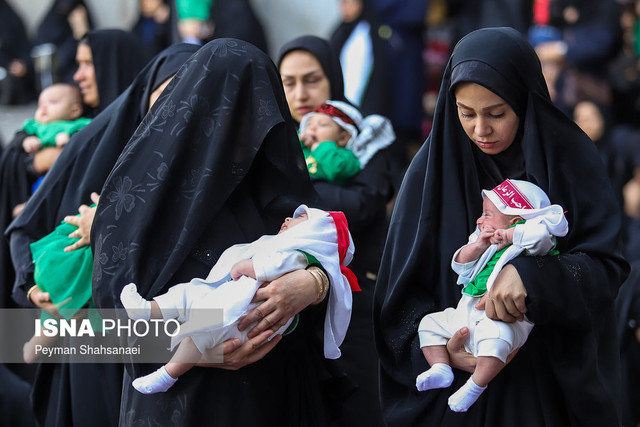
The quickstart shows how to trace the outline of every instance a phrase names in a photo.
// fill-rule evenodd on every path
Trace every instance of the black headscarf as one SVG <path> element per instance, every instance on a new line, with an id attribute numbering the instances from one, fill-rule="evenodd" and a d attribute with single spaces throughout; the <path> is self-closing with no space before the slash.
<path id="1" fill-rule="evenodd" d="M 145 56 L 140 41 L 132 32 L 115 29 L 103 29 L 89 31 L 85 36 L 92 53 L 99 96 L 99 106 L 94 109 L 94 116 L 105 108 L 129 86 L 133 79 L 145 64 L 144 60 Z"/>
<path id="2" fill-rule="evenodd" d="M 345 101 L 343 76 L 338 53 L 334 51 L 330 43 L 326 40 L 315 36 L 305 35 L 294 39 L 285 44 L 279 51 L 277 64 L 279 69 L 285 56 L 292 51 L 299 50 L 307 51 L 316 57 L 330 83 L 331 97 L 332 100 L 341 100 Z"/>
<path id="3" fill-rule="evenodd" d="M 255 13 L 250 1 L 246 0 L 220 0 L 213 2 L 211 14 L 214 24 L 214 32 L 212 38 L 234 38 L 242 40 L 252 44 L 267 53 L 267 41 L 263 26 L 259 18 Z"/>
<path id="4" fill-rule="evenodd" d="M 395 205 L 374 300 L 374 324 L 381 365 L 381 392 L 386 418 L 390 425 L 565 425 L 618 425 L 619 379 L 613 300 L 628 271 L 619 242 L 621 215 L 595 146 L 577 126 L 551 103 L 535 52 L 516 30 L 508 28 L 487 28 L 470 33 L 456 45 L 444 74 L 431 134 L 410 165 Z M 455 414 L 447 408 L 447 397 L 469 377 L 458 372 L 453 387 L 421 393 L 415 389 L 415 377 L 428 367 L 418 346 L 417 327 L 423 315 L 455 305 L 461 294 L 449 262 L 455 250 L 466 242 L 482 209 L 481 188 L 491 188 L 506 178 L 524 178 L 540 186 L 552 201 L 568 210 L 569 234 L 558 241 L 559 257 L 521 257 L 512 261 L 527 290 L 528 317 L 536 324 L 527 342 L 508 366 L 493 380 L 481 398 L 464 414 Z M 458 75 L 466 77 L 456 80 L 476 82 L 492 90 L 508 102 L 519 115 L 521 126 L 517 139 L 510 148 L 495 156 L 485 155 L 470 141 L 459 122 L 451 81 Z"/>
<path id="5" fill-rule="evenodd" d="M 205 232 L 230 203 L 246 204 L 238 220 L 247 222 L 243 227 L 256 233 L 249 241 L 268 231 L 292 211 L 296 202 L 312 198 L 313 193 L 295 130 L 292 125 L 279 74 L 268 57 L 253 46 L 235 39 L 216 39 L 202 48 L 183 66 L 140 125 L 106 181 L 92 230 L 92 245 L 96 261 L 94 268 L 94 300 L 99 307 L 112 307 L 119 304 L 120 289 L 129 282 L 136 282 L 141 294 L 148 297 L 156 295 L 168 287 L 171 278 L 185 261 L 187 256 L 198 248 Z M 218 257 L 230 242 L 221 236 L 208 236 L 213 242 L 208 255 Z M 259 187 L 258 200 L 249 200 Z M 284 216 L 270 217 L 275 210 Z M 272 175 L 261 176 L 268 169 Z"/>
<path id="6" fill-rule="evenodd" d="M 26 235 L 29 241 L 35 241 L 52 231 L 65 216 L 75 214 L 80 204 L 90 204 L 90 193 L 95 191 L 99 193 L 108 175 L 127 142 L 147 112 L 150 94 L 168 78 L 174 74 L 199 47 L 188 44 L 178 44 L 169 47 L 155 57 L 136 77 L 130 86 L 105 110 L 80 132 L 73 136 L 37 191 L 29 200 L 20 216 L 12 222 L 7 231 L 7 236 L 15 235 Z M 23 290 L 28 281 L 33 270 L 28 244 L 19 245 L 14 244 L 12 250 L 18 276 L 13 298 L 20 300 L 24 298 Z"/>

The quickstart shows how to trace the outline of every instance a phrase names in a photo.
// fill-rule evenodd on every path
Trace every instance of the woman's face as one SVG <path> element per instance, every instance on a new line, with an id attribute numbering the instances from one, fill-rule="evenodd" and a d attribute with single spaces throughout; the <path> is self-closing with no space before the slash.
<path id="1" fill-rule="evenodd" d="M 468 136 L 482 152 L 491 155 L 499 154 L 504 151 L 513 143 L 519 127 L 519 118 L 509 104 L 500 97 L 479 84 L 468 82 L 461 82 L 454 88 L 459 120 Z"/>
<path id="2" fill-rule="evenodd" d="M 96 108 L 99 104 L 99 96 L 97 83 L 91 48 L 86 43 L 80 43 L 77 48 L 76 61 L 78 65 L 78 69 L 73 76 L 73 80 L 79 85 L 82 94 L 83 102 L 90 107 Z"/>
<path id="3" fill-rule="evenodd" d="M 280 66 L 280 72 L 288 104 L 292 117 L 299 123 L 303 116 L 331 98 L 331 94 L 330 83 L 320 63 L 314 55 L 306 51 L 296 50 L 287 54 L 282 60 Z"/>

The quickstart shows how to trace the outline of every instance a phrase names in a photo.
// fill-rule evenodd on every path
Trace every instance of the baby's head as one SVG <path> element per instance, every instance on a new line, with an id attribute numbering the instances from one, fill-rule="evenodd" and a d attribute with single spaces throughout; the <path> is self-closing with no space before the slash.
<path id="1" fill-rule="evenodd" d="M 35 120 L 40 123 L 48 124 L 57 121 L 69 121 L 78 119 L 81 116 L 83 109 L 81 92 L 77 87 L 69 84 L 62 83 L 58 83 L 45 88 L 40 94 L 38 100 L 38 107 L 35 113 Z"/>
<path id="2" fill-rule="evenodd" d="M 314 143 L 325 141 L 334 141 L 340 147 L 346 147 L 351 140 L 356 137 L 359 131 L 359 125 L 362 121 L 362 116 L 356 108 L 344 102 L 338 101 L 328 101 L 318 107 L 313 111 L 306 114 L 302 119 L 300 125 L 300 132 L 301 138 L 305 135 Z"/>
<path id="3" fill-rule="evenodd" d="M 309 217 L 306 211 L 300 211 L 296 210 L 293 217 L 287 217 L 281 226 L 280 231 L 279 229 L 278 235 L 290 229 L 303 222 L 308 221 Z"/>
<path id="4" fill-rule="evenodd" d="M 568 226 L 562 207 L 556 204 L 552 205 L 546 193 L 539 187 L 531 182 L 512 179 L 508 179 L 491 190 L 482 190 L 483 202 L 483 213 L 476 223 L 481 231 L 489 227 L 496 229 L 504 229 L 518 221 L 525 220 L 537 219 L 545 223 L 552 234 L 558 236 L 563 236 L 567 234 Z"/>

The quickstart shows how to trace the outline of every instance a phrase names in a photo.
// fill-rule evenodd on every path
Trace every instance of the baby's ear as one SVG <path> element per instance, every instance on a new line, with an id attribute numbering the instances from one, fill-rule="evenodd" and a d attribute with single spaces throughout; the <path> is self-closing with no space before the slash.
<path id="1" fill-rule="evenodd" d="M 78 119 L 82 115 L 83 109 L 82 104 L 78 103 L 73 103 L 71 109 L 71 116 L 73 120 Z"/>
<path id="2" fill-rule="evenodd" d="M 521 217 L 519 216 L 515 216 L 511 219 L 510 224 L 512 225 L 520 221 L 521 221 L 525 220 Z"/>
<path id="3" fill-rule="evenodd" d="M 351 133 L 346 130 L 341 128 L 340 131 L 338 139 L 335 143 L 340 147 L 346 147 L 347 144 L 351 138 Z"/>

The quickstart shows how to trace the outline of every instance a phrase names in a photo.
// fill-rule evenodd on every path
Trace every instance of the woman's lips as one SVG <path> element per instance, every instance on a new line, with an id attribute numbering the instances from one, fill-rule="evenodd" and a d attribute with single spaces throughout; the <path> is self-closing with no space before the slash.
<path id="1" fill-rule="evenodd" d="M 497 142 L 493 141 L 489 142 L 483 141 L 476 141 L 476 143 L 479 147 L 484 148 L 489 148 L 493 146 Z"/>
<path id="2" fill-rule="evenodd" d="M 303 106 L 305 107 L 299 107 L 298 106 L 297 111 L 300 115 L 304 115 L 312 111 L 314 109 L 311 107 Z"/>

